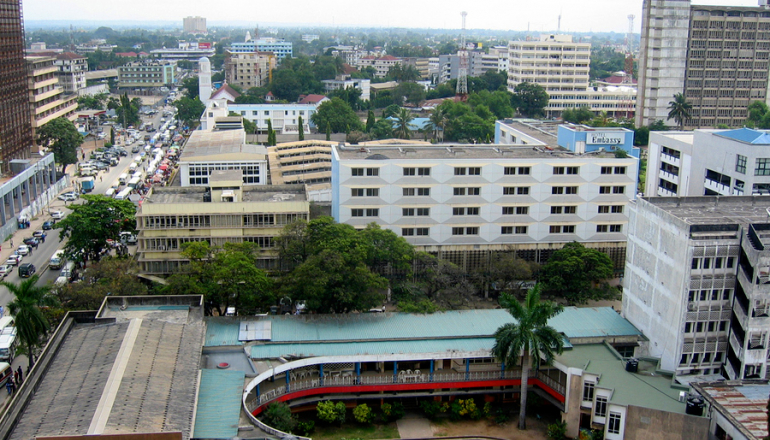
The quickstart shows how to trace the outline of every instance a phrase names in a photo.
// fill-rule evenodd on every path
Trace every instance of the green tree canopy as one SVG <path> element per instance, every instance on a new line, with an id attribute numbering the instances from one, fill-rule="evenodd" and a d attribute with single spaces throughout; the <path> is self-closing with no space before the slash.
<path id="1" fill-rule="evenodd" d="M 422 85 L 412 82 L 402 82 L 391 92 L 392 94 L 394 104 L 401 106 L 407 103 L 417 105 L 425 99 L 426 94 L 425 89 Z"/>
<path id="2" fill-rule="evenodd" d="M 198 76 L 189 76 L 182 81 L 181 87 L 185 92 L 186 96 L 191 99 L 199 98 L 199 80 Z"/>
<path id="3" fill-rule="evenodd" d="M 324 102 L 318 106 L 317 110 L 310 118 L 319 130 L 324 130 L 328 127 L 333 133 L 343 133 L 354 130 L 363 131 L 363 125 L 358 117 L 348 104 L 338 97 L 336 97 Z"/>
<path id="4" fill-rule="evenodd" d="M 612 261 L 608 255 L 595 249 L 588 248 L 577 242 L 566 243 L 563 248 L 555 252 L 542 268 L 539 276 L 544 282 L 545 290 L 563 297 L 571 304 L 583 304 L 589 299 L 595 299 L 614 298 L 617 293 L 615 289 L 605 285 L 601 287 L 597 286 L 614 276 L 614 267 Z"/>
<path id="5" fill-rule="evenodd" d="M 48 332 L 49 324 L 41 310 L 42 306 L 52 306 L 57 304 L 56 298 L 49 294 L 50 288 L 46 285 L 38 285 L 39 275 L 34 275 L 18 284 L 5 281 L 0 282 L 1 285 L 7 288 L 14 298 L 7 306 L 10 313 L 14 318 L 18 336 L 24 349 L 28 356 L 30 369 L 34 364 L 34 358 L 35 348 L 41 345 L 41 338 Z"/>
<path id="6" fill-rule="evenodd" d="M 517 85 L 514 89 L 514 93 L 513 102 L 520 113 L 526 117 L 534 118 L 543 116 L 545 113 L 545 109 L 548 104 L 549 98 L 547 93 L 542 86 L 532 83 L 524 82 Z"/>
<path id="7" fill-rule="evenodd" d="M 68 310 L 97 310 L 106 295 L 119 296 L 148 295 L 148 287 L 137 278 L 138 269 L 137 263 L 132 259 L 108 257 L 92 264 L 86 269 L 81 282 L 68 284 L 54 290 L 60 303 Z"/>
<path id="8" fill-rule="evenodd" d="M 666 120 L 674 119 L 681 131 L 684 127 L 684 123 L 691 117 L 690 111 L 692 110 L 692 106 L 686 99 L 683 93 L 678 93 L 673 96 L 674 100 L 669 102 L 669 113 Z"/>
<path id="9" fill-rule="evenodd" d="M 512 369 L 520 359 L 522 372 L 520 391 L 519 429 L 526 430 L 526 416 L 529 367 L 538 369 L 541 364 L 551 365 L 556 354 L 561 354 L 563 349 L 563 338 L 554 328 L 548 325 L 548 320 L 561 312 L 562 307 L 549 301 L 540 301 L 540 285 L 538 284 L 528 292 L 524 304 L 519 303 L 515 298 L 507 294 L 502 294 L 500 302 L 501 306 L 509 312 L 516 322 L 503 325 L 495 333 L 495 342 L 492 349 L 492 354 L 504 364 L 506 368 Z"/>
<path id="10" fill-rule="evenodd" d="M 577 108 L 567 109 L 562 112 L 562 118 L 565 122 L 569 122 L 575 124 L 584 124 L 590 121 L 594 117 L 593 113 L 588 106 L 584 106 Z"/>
<path id="11" fill-rule="evenodd" d="M 205 106 L 201 100 L 198 97 L 192 98 L 186 96 L 175 101 L 174 105 L 177 109 L 177 117 L 189 127 L 196 127 L 202 115 L 205 110 Z"/>
<path id="12" fill-rule="evenodd" d="M 411 123 L 415 118 L 414 113 L 410 109 L 404 108 L 400 108 L 397 114 L 393 118 L 394 132 L 399 139 L 411 139 L 411 132 L 417 127 Z"/>
<path id="13" fill-rule="evenodd" d="M 50 148 L 54 154 L 54 159 L 61 167 L 61 173 L 64 174 L 68 165 L 77 163 L 77 150 L 82 144 L 84 139 L 73 123 L 64 117 L 59 117 L 45 124 L 37 130 L 37 142 L 42 146 L 46 148 Z"/>

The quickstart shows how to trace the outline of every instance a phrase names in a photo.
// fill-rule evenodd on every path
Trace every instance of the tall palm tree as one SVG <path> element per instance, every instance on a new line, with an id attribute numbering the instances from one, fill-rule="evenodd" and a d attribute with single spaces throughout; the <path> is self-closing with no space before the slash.
<path id="1" fill-rule="evenodd" d="M 540 300 L 541 285 L 537 284 L 534 288 L 529 291 L 523 305 L 510 295 L 505 293 L 501 297 L 500 303 L 518 322 L 506 324 L 497 329 L 492 354 L 504 363 L 507 368 L 512 368 L 520 358 L 522 372 L 520 397 L 519 429 L 526 430 L 526 411 L 528 380 L 530 364 L 537 370 L 542 362 L 547 365 L 552 363 L 555 354 L 561 354 L 563 347 L 563 339 L 555 329 L 548 325 L 548 320 L 562 311 L 562 307 L 554 302 Z"/>
<path id="2" fill-rule="evenodd" d="M 15 297 L 7 306 L 10 313 L 14 318 L 18 336 L 28 355 L 30 369 L 34 365 L 33 348 L 39 345 L 41 337 L 49 330 L 49 324 L 40 307 L 56 305 L 57 301 L 50 293 L 50 286 L 37 286 L 39 275 L 34 275 L 18 284 L 2 281 L 0 285 L 5 286 Z"/>
<path id="3" fill-rule="evenodd" d="M 405 139 L 410 139 L 410 135 L 411 131 L 415 126 L 414 124 L 411 124 L 415 117 L 411 110 L 404 108 L 400 108 L 398 112 L 394 115 L 395 119 L 394 124 L 395 132 L 398 138 Z"/>
<path id="4" fill-rule="evenodd" d="M 669 102 L 669 112 L 667 120 L 674 119 L 681 131 L 683 129 L 685 120 L 691 117 L 690 111 L 692 110 L 692 105 L 688 103 L 685 97 L 682 93 L 678 93 L 674 95 L 673 94 L 674 100 Z"/>
<path id="5" fill-rule="evenodd" d="M 448 117 L 445 107 L 437 106 L 430 114 L 428 123 L 426 128 L 430 128 L 433 132 L 433 139 L 439 140 L 439 142 L 443 141 L 444 130 L 448 121 Z"/>

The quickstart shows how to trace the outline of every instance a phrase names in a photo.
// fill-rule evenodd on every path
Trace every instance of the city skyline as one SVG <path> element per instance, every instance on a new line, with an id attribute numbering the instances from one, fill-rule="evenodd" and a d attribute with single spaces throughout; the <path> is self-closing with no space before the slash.
<path id="1" fill-rule="evenodd" d="M 456 0 L 419 2 L 396 0 L 374 14 L 362 14 L 360 9 L 340 0 L 328 0 L 324 2 L 299 1 L 271 5 L 270 11 L 259 11 L 249 0 L 222 0 L 215 9 L 205 0 L 172 0 L 160 3 L 152 0 L 134 0 L 130 9 L 117 15 L 113 4 L 91 0 L 24 0 L 24 16 L 27 21 L 62 20 L 82 21 L 85 16 L 91 21 L 176 21 L 181 29 L 183 17 L 199 15 L 206 18 L 210 28 L 222 23 L 242 22 L 265 26 L 371 27 L 457 29 L 461 26 L 460 11 L 468 11 L 467 29 L 490 29 L 547 32 L 557 30 L 561 13 L 561 31 L 566 32 L 628 32 L 628 14 L 635 14 L 634 33 L 640 31 L 642 0 L 586 0 L 579 2 L 564 0 L 551 0 L 527 4 L 527 11 L 517 11 L 515 6 L 502 0 L 491 0 L 474 5 Z M 736 6 L 756 6 L 756 0 L 701 0 L 694 3 Z M 506 15 L 499 11 L 510 11 Z"/>

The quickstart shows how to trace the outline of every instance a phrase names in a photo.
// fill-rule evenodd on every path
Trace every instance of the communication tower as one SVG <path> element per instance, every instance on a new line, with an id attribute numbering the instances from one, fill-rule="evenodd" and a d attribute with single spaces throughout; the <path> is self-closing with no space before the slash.
<path id="1" fill-rule="evenodd" d="M 459 67 L 456 90 L 456 95 L 463 101 L 467 100 L 468 92 L 467 80 L 468 72 L 468 53 L 466 45 L 466 22 L 467 12 L 461 12 L 462 20 L 461 42 L 457 53 L 459 60 Z"/>

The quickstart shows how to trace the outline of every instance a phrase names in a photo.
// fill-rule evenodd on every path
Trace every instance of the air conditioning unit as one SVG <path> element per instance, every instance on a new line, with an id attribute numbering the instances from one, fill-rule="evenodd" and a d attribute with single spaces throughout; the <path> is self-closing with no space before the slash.
<path id="1" fill-rule="evenodd" d="M 693 303 L 688 303 L 687 309 L 689 310 L 687 311 L 695 311 L 696 309 L 696 305 Z"/>

